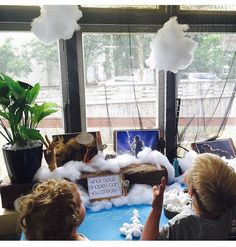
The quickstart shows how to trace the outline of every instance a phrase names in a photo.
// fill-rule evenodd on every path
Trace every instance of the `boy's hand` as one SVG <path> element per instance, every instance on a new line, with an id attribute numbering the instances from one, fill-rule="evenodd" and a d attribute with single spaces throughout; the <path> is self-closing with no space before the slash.
<path id="1" fill-rule="evenodd" d="M 153 209 L 158 210 L 156 211 L 161 211 L 162 209 L 163 201 L 163 197 L 166 184 L 166 182 L 167 182 L 165 177 L 162 177 L 161 182 L 160 186 L 159 184 L 159 190 L 157 186 L 153 186 L 153 200 L 152 205 Z"/>

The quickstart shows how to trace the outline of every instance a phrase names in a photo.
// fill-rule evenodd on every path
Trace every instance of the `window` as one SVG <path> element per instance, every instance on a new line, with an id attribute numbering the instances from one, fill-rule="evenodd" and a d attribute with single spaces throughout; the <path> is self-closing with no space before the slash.
<path id="1" fill-rule="evenodd" d="M 180 137 L 179 141 L 182 145 L 184 144 L 189 148 L 189 143 L 196 141 L 203 141 L 217 134 L 221 137 L 231 137 L 235 131 L 236 117 L 235 105 L 236 73 L 236 66 L 235 55 L 236 45 L 230 42 L 236 38 L 236 34 L 232 33 L 191 33 L 192 38 L 198 42 L 198 47 L 195 52 L 193 62 L 186 70 L 179 73 L 178 92 L 178 97 L 181 98 L 180 116 L 178 129 Z"/>
<path id="2" fill-rule="evenodd" d="M 158 75 L 157 71 L 149 69 L 145 64 L 145 60 L 149 57 L 150 51 L 150 43 L 156 33 L 88 33 L 84 32 L 83 37 L 84 70 L 85 80 L 86 114 L 87 122 L 86 131 L 100 130 L 103 138 L 103 142 L 107 144 L 112 148 L 113 140 L 112 132 L 117 129 L 156 128 L 157 124 L 158 110 L 157 111 Z"/>
<path id="3" fill-rule="evenodd" d="M 26 82 L 32 85 L 38 82 L 40 83 L 41 87 L 40 93 L 38 99 L 38 103 L 41 103 L 45 101 L 55 102 L 60 106 L 62 106 L 62 100 L 60 82 L 60 72 L 59 67 L 57 43 L 54 43 L 49 45 L 45 45 L 36 39 L 32 33 L 28 32 L 0 32 L 0 64 L 1 72 L 11 76 L 14 79 Z M 60 110 L 42 121 L 39 127 L 42 134 L 46 134 L 50 137 L 54 134 L 64 133 L 62 112 Z M 3 162 L 0 163 L 0 176 L 3 177 L 6 175 L 6 170 Z M 0 135 L 0 140 L 1 146 L 7 141 Z M 0 160 L 3 160 L 2 151 L 0 154 Z"/>

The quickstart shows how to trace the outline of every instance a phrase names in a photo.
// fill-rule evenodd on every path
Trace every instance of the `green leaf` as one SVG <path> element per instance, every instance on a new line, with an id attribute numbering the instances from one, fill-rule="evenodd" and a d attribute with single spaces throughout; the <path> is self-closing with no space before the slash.
<path id="1" fill-rule="evenodd" d="M 10 100 L 8 96 L 8 98 L 4 97 L 0 97 L 0 105 L 4 108 L 8 107 L 10 103 Z"/>
<path id="2" fill-rule="evenodd" d="M 16 97 L 17 97 L 22 94 L 25 90 L 24 88 L 20 86 L 20 84 L 16 81 L 13 80 L 13 79 L 6 75 L 3 75 L 3 77 L 7 84 L 12 94 Z"/>
<path id="3" fill-rule="evenodd" d="M 58 108 L 58 105 L 55 103 L 51 103 L 47 102 L 40 105 L 35 105 L 34 109 L 33 107 L 31 112 L 32 116 L 32 121 L 33 125 L 37 125 L 41 120 L 50 115 L 53 113 L 57 112 Z"/>
<path id="4" fill-rule="evenodd" d="M 13 104 L 9 107 L 9 111 L 15 112 L 16 110 L 21 109 L 22 109 L 22 111 L 25 109 L 26 105 L 26 100 L 27 94 L 28 93 L 24 92 L 23 93 L 19 98 L 15 99 Z"/>
<path id="5" fill-rule="evenodd" d="M 40 85 L 38 82 L 37 85 L 36 83 L 32 89 L 28 91 L 27 99 L 27 103 L 30 104 L 34 103 L 37 98 L 38 95 L 40 90 Z"/>
<path id="6" fill-rule="evenodd" d="M 23 113 L 23 109 L 18 109 L 16 112 L 14 119 L 15 125 L 18 125 L 20 122 L 22 118 Z"/>
<path id="7" fill-rule="evenodd" d="M 7 85 L 5 84 L 0 84 L 0 97 L 5 97 L 3 98 L 7 97 L 8 93 L 9 93 L 9 89 Z"/>
<path id="8" fill-rule="evenodd" d="M 0 116 L 1 116 L 7 120 L 9 120 L 9 117 L 7 113 L 5 112 L 0 111 Z"/>
<path id="9" fill-rule="evenodd" d="M 24 137 L 25 140 L 39 140 L 44 141 L 43 137 L 42 136 L 39 131 L 40 130 L 35 129 L 23 128 L 21 128 L 21 132 L 23 137 Z"/>

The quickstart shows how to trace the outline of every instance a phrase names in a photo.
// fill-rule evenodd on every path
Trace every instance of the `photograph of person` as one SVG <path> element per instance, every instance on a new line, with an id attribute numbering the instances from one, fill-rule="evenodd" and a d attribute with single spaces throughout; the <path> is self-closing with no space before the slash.
<path id="1" fill-rule="evenodd" d="M 159 136 L 159 131 L 157 130 L 118 130 L 114 132 L 115 148 L 115 150 L 117 154 L 122 154 L 126 153 L 131 154 L 137 157 L 137 154 L 145 148 L 143 147 L 148 147 L 152 149 L 153 150 L 157 150 L 158 148 Z"/>

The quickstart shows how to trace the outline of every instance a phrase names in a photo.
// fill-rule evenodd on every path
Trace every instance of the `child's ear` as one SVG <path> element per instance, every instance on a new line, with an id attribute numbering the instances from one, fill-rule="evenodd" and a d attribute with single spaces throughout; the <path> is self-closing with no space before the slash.
<path id="1" fill-rule="evenodd" d="M 191 171 L 189 168 L 184 174 L 183 180 L 186 185 L 188 186 L 190 173 Z"/>
<path id="2" fill-rule="evenodd" d="M 194 193 L 193 190 L 192 186 L 189 186 L 188 189 L 188 193 L 190 196 L 191 197 L 192 197 Z"/>

